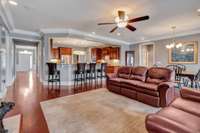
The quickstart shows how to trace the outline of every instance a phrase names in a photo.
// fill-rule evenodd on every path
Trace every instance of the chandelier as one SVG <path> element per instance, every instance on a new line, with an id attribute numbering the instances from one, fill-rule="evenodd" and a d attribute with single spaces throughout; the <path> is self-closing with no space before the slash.
<path id="1" fill-rule="evenodd" d="M 181 43 L 176 43 L 175 38 L 175 32 L 176 26 L 173 26 L 172 28 L 173 34 L 173 38 L 171 43 L 167 45 L 166 46 L 167 49 L 177 48 L 178 49 L 182 47 L 184 45 Z"/>

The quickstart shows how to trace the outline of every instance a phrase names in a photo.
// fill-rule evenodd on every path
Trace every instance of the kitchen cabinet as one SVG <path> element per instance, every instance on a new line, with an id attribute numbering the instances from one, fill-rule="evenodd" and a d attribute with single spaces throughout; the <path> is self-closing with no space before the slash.
<path id="1" fill-rule="evenodd" d="M 52 59 L 59 59 L 59 52 L 58 48 L 53 48 L 52 47 L 51 52 Z"/>
<path id="2" fill-rule="evenodd" d="M 57 48 L 52 48 L 51 50 L 51 54 L 53 59 L 61 59 L 61 56 L 64 55 L 72 55 L 72 49 L 70 48 L 66 48 L 61 47 Z"/>
<path id="3" fill-rule="evenodd" d="M 115 48 L 111 48 L 110 51 L 110 59 L 115 59 L 119 60 L 120 58 L 120 48 L 118 47 L 113 47 Z"/>
<path id="4" fill-rule="evenodd" d="M 93 57 L 91 57 L 93 61 L 96 61 L 97 62 L 102 59 L 102 49 L 100 48 L 92 48 L 91 51 L 91 56 Z"/>
<path id="5" fill-rule="evenodd" d="M 60 55 L 72 55 L 72 48 L 64 48 L 60 47 L 59 49 L 60 51 Z"/>
<path id="6" fill-rule="evenodd" d="M 96 60 L 98 63 L 98 61 L 104 59 L 104 61 L 107 57 L 108 58 L 112 60 L 115 59 L 119 60 L 120 58 L 120 48 L 118 47 L 106 47 L 104 48 L 92 48 L 91 51 L 92 60 Z"/>

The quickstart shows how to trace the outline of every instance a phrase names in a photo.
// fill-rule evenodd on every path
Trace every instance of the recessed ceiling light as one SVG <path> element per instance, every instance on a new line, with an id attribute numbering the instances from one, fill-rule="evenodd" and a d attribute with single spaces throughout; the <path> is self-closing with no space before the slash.
<path id="1" fill-rule="evenodd" d="M 97 33 L 93 32 L 91 33 L 94 35 Z"/>
<path id="2" fill-rule="evenodd" d="M 119 36 L 122 34 L 118 33 L 116 34 Z"/>
<path id="3" fill-rule="evenodd" d="M 17 6 L 19 4 L 15 1 L 11 0 L 7 1 L 12 5 Z"/>

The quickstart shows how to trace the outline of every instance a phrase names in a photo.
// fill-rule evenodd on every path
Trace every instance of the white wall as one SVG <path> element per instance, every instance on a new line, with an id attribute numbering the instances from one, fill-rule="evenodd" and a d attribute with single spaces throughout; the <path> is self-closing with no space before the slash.
<path id="1" fill-rule="evenodd" d="M 1 80 L 0 81 L 5 80 L 5 82 L 1 82 L 0 89 L 0 97 L 4 96 L 7 90 L 7 87 L 11 85 L 12 85 L 13 82 L 15 77 L 14 64 L 14 45 L 12 39 L 9 35 L 9 33 L 3 25 L 0 25 L 0 33 L 3 33 L 4 30 L 5 32 L 5 36 L 1 34 L 0 34 L 0 38 L 5 38 L 5 42 L 2 42 L 0 39 L 0 48 L 2 52 L 1 52 L 3 56 L 1 58 L 1 62 L 0 62 L 2 67 L 1 68 L 3 67 L 0 72 L 1 72 L 0 74 L 1 78 L 0 78 Z"/>

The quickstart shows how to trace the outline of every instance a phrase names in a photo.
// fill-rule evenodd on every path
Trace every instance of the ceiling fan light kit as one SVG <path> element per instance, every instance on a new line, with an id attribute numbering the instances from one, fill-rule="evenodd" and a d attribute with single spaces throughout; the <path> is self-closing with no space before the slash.
<path id="1" fill-rule="evenodd" d="M 137 29 L 131 25 L 132 23 L 141 21 L 148 20 L 149 18 L 149 16 L 145 16 L 136 18 L 130 19 L 129 18 L 124 11 L 118 11 L 118 15 L 115 19 L 115 22 L 109 23 L 100 23 L 97 25 L 111 25 L 116 24 L 117 26 L 113 28 L 110 32 L 111 33 L 112 33 L 118 28 L 126 28 L 130 30 L 130 31 L 134 31 Z"/>

